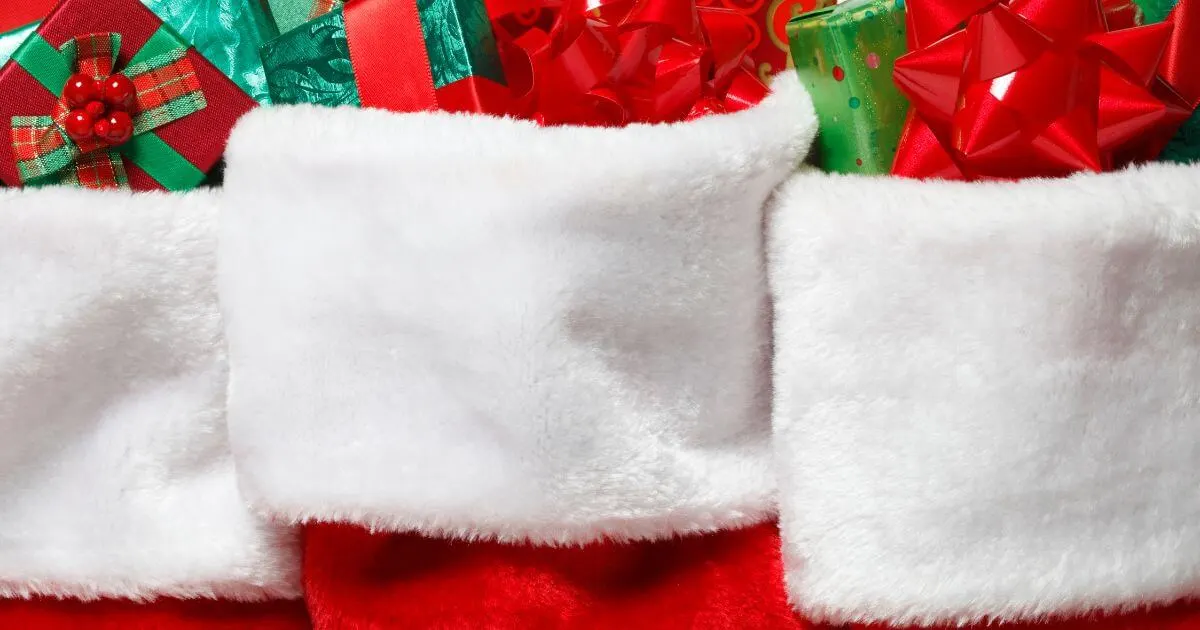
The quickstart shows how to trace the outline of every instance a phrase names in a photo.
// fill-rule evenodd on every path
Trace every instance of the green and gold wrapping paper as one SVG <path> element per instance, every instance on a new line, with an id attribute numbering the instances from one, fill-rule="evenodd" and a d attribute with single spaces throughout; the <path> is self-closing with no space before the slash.
<path id="1" fill-rule="evenodd" d="M 0 32 L 0 66 L 3 66 L 26 38 L 36 30 L 38 23 L 33 23 L 15 29 L 4 32 Z"/>
<path id="2" fill-rule="evenodd" d="M 818 145 L 820 166 L 828 172 L 882 174 L 890 172 L 909 105 L 892 80 L 894 62 L 906 52 L 904 0 L 849 0 L 836 6 L 810 12 L 792 19 L 787 27 L 796 69 L 804 86 L 811 94 L 820 123 Z"/>
<path id="3" fill-rule="evenodd" d="M 307 103 L 331 106 L 364 106 L 350 53 L 344 6 L 338 8 L 283 35 L 262 47 L 262 58 L 272 99 L 277 104 Z M 503 85 L 505 78 L 489 16 L 482 0 L 415 0 L 434 88 L 440 92 L 448 86 L 467 80 L 482 79 Z M 363 51 L 366 55 L 391 55 L 412 59 L 412 63 L 423 63 L 420 53 L 401 50 Z"/>
<path id="4" fill-rule="evenodd" d="M 197 51 L 252 98 L 261 103 L 269 103 L 269 93 L 266 78 L 258 52 L 260 46 L 276 36 L 277 32 L 260 0 L 141 0 L 145 5 L 166 23 L 170 25 L 195 47 Z"/>

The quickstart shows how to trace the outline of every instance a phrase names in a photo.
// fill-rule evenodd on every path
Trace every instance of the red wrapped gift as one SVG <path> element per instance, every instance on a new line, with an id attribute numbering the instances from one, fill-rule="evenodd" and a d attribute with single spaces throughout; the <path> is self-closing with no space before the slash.
<path id="1" fill-rule="evenodd" d="M 95 188 L 126 187 L 136 190 L 180 190 L 197 186 L 222 154 L 233 124 L 256 104 L 138 0 L 63 0 L 0 72 L 0 123 L 9 129 L 0 145 L 0 180 L 10 185 L 68 183 Z M 101 97 L 106 81 L 119 83 Z M 72 90 L 66 90 L 71 81 L 83 81 Z M 78 77 L 93 77 L 95 85 Z M 130 91 L 127 99 L 117 92 Z"/>
<path id="2" fill-rule="evenodd" d="M 755 38 L 749 53 L 760 79 L 766 82 L 775 74 L 793 66 L 786 27 L 789 20 L 803 13 L 834 4 L 834 0 L 700 0 L 701 6 L 724 7 L 746 15 L 751 19 Z"/>

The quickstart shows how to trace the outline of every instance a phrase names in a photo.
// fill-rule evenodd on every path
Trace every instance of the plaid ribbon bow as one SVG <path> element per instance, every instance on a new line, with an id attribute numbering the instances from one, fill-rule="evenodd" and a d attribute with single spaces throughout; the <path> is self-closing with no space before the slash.
<path id="1" fill-rule="evenodd" d="M 121 147 L 113 147 L 95 138 L 77 142 L 71 139 L 63 124 L 72 111 L 65 98 L 60 98 L 50 116 L 14 116 L 11 121 L 12 143 L 19 173 L 23 184 L 63 184 L 94 188 L 128 188 L 128 182 L 122 153 L 151 155 L 164 145 L 151 131 L 204 109 L 207 103 L 194 68 L 187 56 L 187 46 L 181 42 L 165 45 L 159 43 L 148 52 L 145 47 L 121 73 L 133 82 L 136 92 L 136 104 L 132 111 L 134 139 Z M 114 74 L 121 38 L 118 33 L 100 33 L 80 36 L 64 44 L 57 52 L 75 71 L 101 80 Z"/>

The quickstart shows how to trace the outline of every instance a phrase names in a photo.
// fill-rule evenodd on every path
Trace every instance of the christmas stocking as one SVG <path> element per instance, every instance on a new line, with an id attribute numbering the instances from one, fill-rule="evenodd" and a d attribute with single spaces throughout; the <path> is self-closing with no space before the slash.
<path id="1" fill-rule="evenodd" d="M 789 596 L 813 620 L 881 626 L 1021 622 L 1011 627 L 1144 630 L 1200 628 L 1200 582 L 1200 181 L 1200 168 L 1159 165 L 1118 173 L 1049 181 L 973 184 L 797 175 L 778 194 L 770 216 L 771 285 L 775 300 L 775 446 L 780 475 L 781 526 Z"/>
<path id="2" fill-rule="evenodd" d="M 0 628 L 39 630 L 47 628 L 262 628 L 266 630 L 305 627 L 303 609 L 286 601 L 300 597 L 299 565 L 292 536 L 254 517 L 239 495 L 225 428 L 226 364 L 214 284 L 218 196 L 203 192 L 179 196 L 106 193 L 68 189 L 0 190 L 0 423 Z"/>
<path id="3" fill-rule="evenodd" d="M 768 305 L 762 243 L 764 201 L 805 153 L 815 129 L 811 105 L 795 81 L 784 81 L 768 102 L 748 112 L 669 126 L 636 126 L 625 129 L 541 128 L 531 123 L 476 116 L 294 108 L 263 109 L 244 120 L 232 139 L 226 185 L 230 208 L 222 230 L 220 289 L 231 351 L 230 428 L 243 492 L 256 506 L 282 520 L 305 524 L 305 585 L 317 628 L 789 628 L 799 623 L 785 600 L 774 516 L 775 483 L 770 454 Z"/>

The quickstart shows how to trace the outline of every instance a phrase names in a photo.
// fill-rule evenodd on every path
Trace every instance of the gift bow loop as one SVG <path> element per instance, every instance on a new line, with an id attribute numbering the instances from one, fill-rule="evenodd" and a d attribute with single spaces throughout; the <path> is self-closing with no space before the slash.
<path id="1" fill-rule="evenodd" d="M 12 57 L 53 93 L 60 96 L 50 115 L 14 116 L 11 122 L 12 146 L 22 184 L 63 184 L 94 188 L 128 188 L 124 157 L 129 157 L 168 189 L 190 188 L 198 183 L 204 175 L 153 133 L 157 129 L 205 109 L 207 102 L 194 68 L 187 55 L 188 45 L 170 30 L 160 29 L 139 51 L 121 72 L 115 70 L 122 40 L 119 33 L 92 33 L 73 38 L 55 50 L 36 33 Z M 128 143 L 116 148 L 96 138 L 75 140 L 68 134 L 65 122 L 73 111 L 62 92 L 68 75 L 79 73 L 99 81 L 119 73 L 131 81 L 135 89 L 135 104 L 132 109 L 133 137 Z"/>
<path id="2" fill-rule="evenodd" d="M 892 173 L 911 177 L 1008 178 L 1066 174 L 1077 170 L 1103 170 L 1156 156 L 1200 102 L 1200 80 L 1192 64 L 1200 55 L 1200 0 L 1181 0 L 1167 22 L 1109 32 L 1099 0 L 910 0 L 908 14 L 911 52 L 897 61 L 894 77 L 898 87 L 914 105 Z"/>
<path id="3" fill-rule="evenodd" d="M 502 45 L 519 115 L 530 115 L 544 124 L 622 125 L 631 121 L 650 122 L 675 121 L 714 112 L 739 111 L 759 102 L 768 90 L 744 60 L 755 35 L 746 17 L 727 9 L 696 6 L 695 0 L 490 0 L 488 9 L 500 26 L 496 33 Z M 528 14 L 539 11 L 549 11 L 554 17 L 551 23 L 513 32 L 504 28 L 504 16 Z"/>

